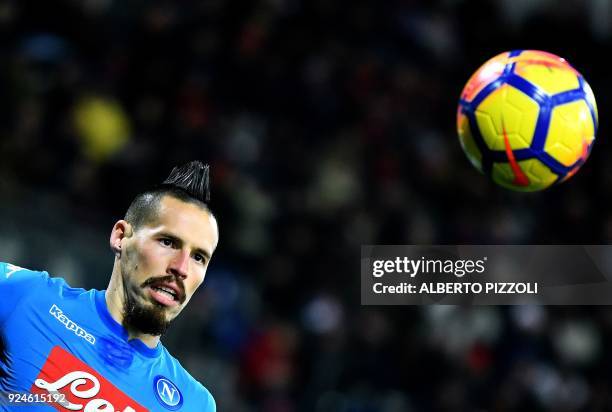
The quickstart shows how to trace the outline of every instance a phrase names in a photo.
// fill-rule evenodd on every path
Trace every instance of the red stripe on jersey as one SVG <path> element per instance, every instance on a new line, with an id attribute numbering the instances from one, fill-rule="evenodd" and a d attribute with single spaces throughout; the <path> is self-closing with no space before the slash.
<path id="1" fill-rule="evenodd" d="M 93 369 L 59 346 L 55 346 L 51 351 L 45 363 L 31 388 L 31 393 L 45 395 L 43 398 L 48 399 L 49 394 L 65 394 L 65 401 L 57 403 L 50 403 L 54 408 L 60 411 L 89 410 L 109 410 L 127 412 L 148 412 L 148 410 L 132 399 Z"/>

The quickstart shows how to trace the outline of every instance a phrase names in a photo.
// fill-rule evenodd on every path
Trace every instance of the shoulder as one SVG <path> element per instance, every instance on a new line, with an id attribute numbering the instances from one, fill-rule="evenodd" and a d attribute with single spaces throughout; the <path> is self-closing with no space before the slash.
<path id="1" fill-rule="evenodd" d="M 0 282 L 17 283 L 44 282 L 49 279 L 49 274 L 44 271 L 37 271 L 21 267 L 10 263 L 0 262 Z"/>
<path id="2" fill-rule="evenodd" d="M 166 362 L 171 363 L 171 370 L 173 371 L 171 379 L 187 402 L 189 402 L 188 399 L 193 403 L 192 407 L 198 404 L 198 410 L 205 412 L 216 412 L 216 403 L 210 391 L 201 383 L 197 380 L 183 367 L 179 361 L 168 352 L 166 348 L 162 346 Z M 193 408 L 186 408 L 190 410 Z"/>
<path id="3" fill-rule="evenodd" d="M 0 326 L 4 325 L 8 320 L 15 316 L 19 317 L 19 312 L 15 311 L 16 307 L 22 305 L 34 311 L 36 307 L 51 299 L 57 302 L 58 298 L 65 299 L 72 297 L 78 297 L 83 291 L 70 288 L 62 278 L 53 278 L 45 271 L 40 271 L 28 269 L 9 263 L 0 263 L 0 303 Z"/>
<path id="4" fill-rule="evenodd" d="M 205 393 L 205 398 L 202 399 L 206 399 L 205 400 L 204 404 L 206 405 L 205 411 L 210 412 L 216 412 L 216 403 L 212 395 L 204 386 L 200 385 Z"/>
<path id="5" fill-rule="evenodd" d="M 18 266 L 10 263 L 0 262 L 0 286 L 6 292 L 23 290 L 24 292 L 36 290 L 43 288 L 48 288 L 59 291 L 59 293 L 68 295 L 71 294 L 80 294 L 85 290 L 78 288 L 72 288 L 62 277 L 51 277 L 47 271 L 34 270 Z"/>
<path id="6" fill-rule="evenodd" d="M 189 375 L 193 381 L 193 384 L 195 388 L 196 396 L 198 400 L 198 403 L 205 406 L 201 411 L 210 412 L 216 412 L 216 403 L 212 395 L 206 387 L 205 387 L 198 381 Z"/>

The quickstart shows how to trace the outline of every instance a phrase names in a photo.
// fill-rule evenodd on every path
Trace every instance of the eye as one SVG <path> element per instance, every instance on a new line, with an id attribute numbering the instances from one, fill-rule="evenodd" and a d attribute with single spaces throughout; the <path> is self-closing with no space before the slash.
<path id="1" fill-rule="evenodd" d="M 199 263 L 203 263 L 202 264 L 206 262 L 206 260 L 204 256 L 202 254 L 196 253 L 194 256 L 194 260 Z"/>
<path id="2" fill-rule="evenodd" d="M 159 241 L 163 246 L 170 247 L 174 244 L 173 240 L 168 238 L 161 238 Z"/>

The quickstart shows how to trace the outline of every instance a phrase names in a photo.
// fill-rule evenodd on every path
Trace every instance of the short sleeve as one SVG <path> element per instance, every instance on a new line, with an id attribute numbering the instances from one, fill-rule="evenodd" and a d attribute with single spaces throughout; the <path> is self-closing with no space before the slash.
<path id="1" fill-rule="evenodd" d="M 50 276 L 45 272 L 33 271 L 12 264 L 0 262 L 0 324 L 4 324 L 6 320 L 11 314 L 22 299 L 22 298 L 31 293 L 35 293 L 46 284 Z"/>

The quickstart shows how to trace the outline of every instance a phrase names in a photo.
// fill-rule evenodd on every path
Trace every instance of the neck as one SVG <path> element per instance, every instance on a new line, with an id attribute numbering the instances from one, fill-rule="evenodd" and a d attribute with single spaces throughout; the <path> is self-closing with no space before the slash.
<path id="1" fill-rule="evenodd" d="M 117 323 L 122 324 L 124 319 L 125 296 L 122 278 L 121 276 L 120 265 L 117 259 L 115 259 L 113 270 L 110 281 L 105 294 L 105 299 L 108 310 L 111 316 Z M 148 348 L 155 348 L 158 344 L 161 336 L 146 334 L 127 328 L 128 335 L 128 339 L 140 339 Z"/>

